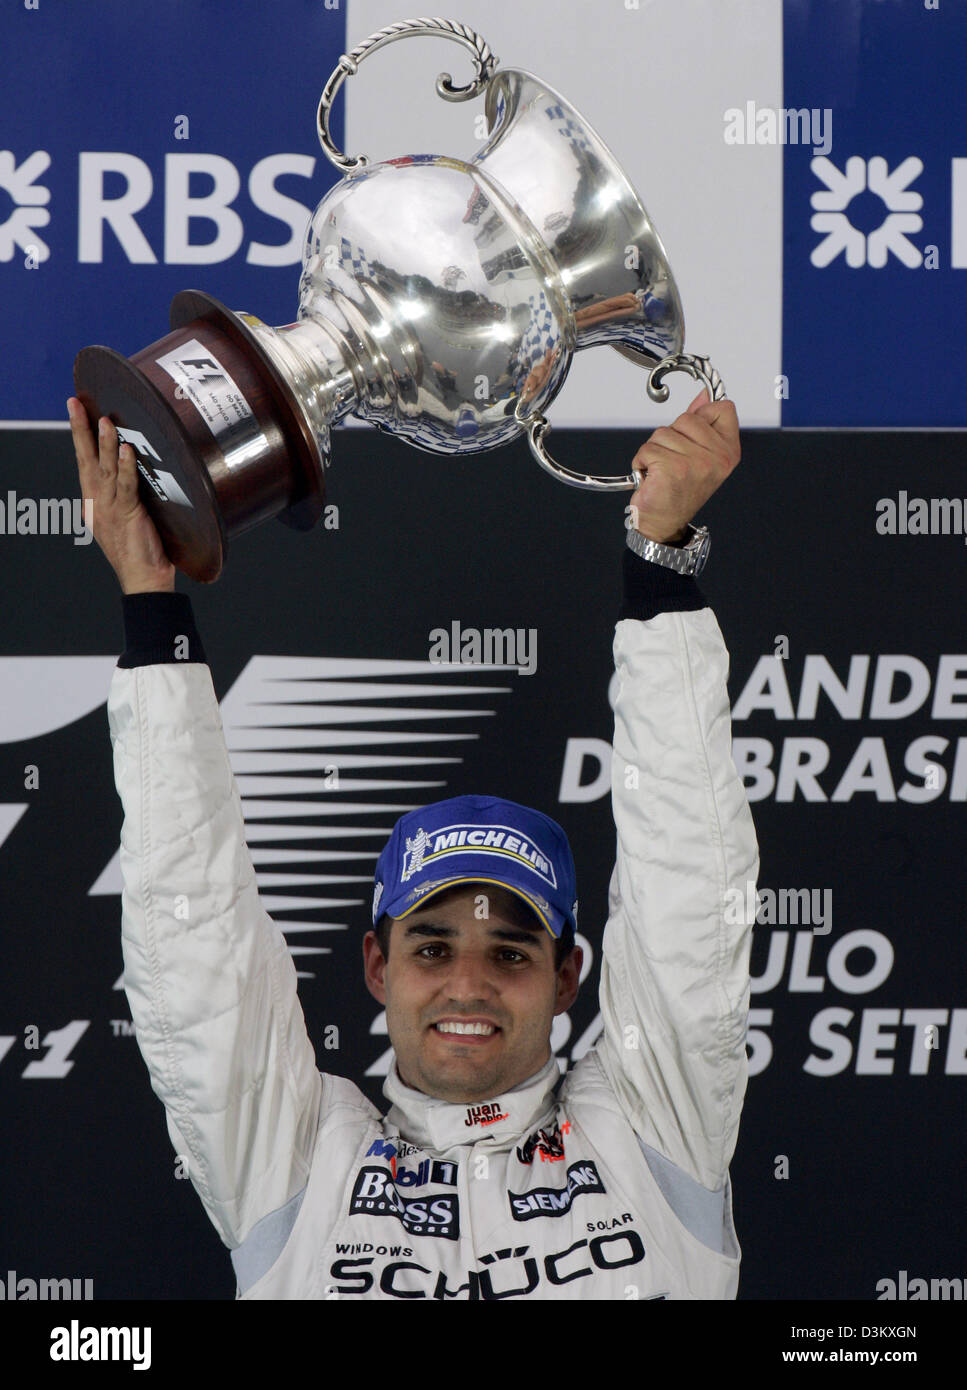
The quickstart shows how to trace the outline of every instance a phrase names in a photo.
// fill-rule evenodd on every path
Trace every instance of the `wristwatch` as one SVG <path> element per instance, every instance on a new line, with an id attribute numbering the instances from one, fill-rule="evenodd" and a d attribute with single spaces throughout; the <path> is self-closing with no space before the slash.
<path id="1" fill-rule="evenodd" d="M 707 526 L 697 527 L 687 523 L 689 535 L 687 542 L 679 548 L 648 539 L 633 527 L 626 529 L 626 544 L 636 554 L 642 558 L 671 569 L 683 575 L 697 576 L 705 566 L 710 548 L 710 535 Z"/>

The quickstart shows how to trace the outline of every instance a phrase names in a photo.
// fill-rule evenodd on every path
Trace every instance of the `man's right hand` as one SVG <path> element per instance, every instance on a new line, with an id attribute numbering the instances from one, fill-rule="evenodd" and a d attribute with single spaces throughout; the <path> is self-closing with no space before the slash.
<path id="1" fill-rule="evenodd" d="M 122 444 L 119 452 L 117 430 L 106 416 L 99 421 L 99 449 L 92 433 L 85 409 L 77 398 L 71 396 L 67 403 L 78 466 L 82 497 L 85 501 L 85 520 L 99 546 L 114 570 L 125 594 L 153 591 L 174 592 L 176 570 L 167 557 L 158 531 L 139 496 L 135 452 L 129 443 Z M 93 517 L 89 513 L 86 499 L 93 501 Z"/>

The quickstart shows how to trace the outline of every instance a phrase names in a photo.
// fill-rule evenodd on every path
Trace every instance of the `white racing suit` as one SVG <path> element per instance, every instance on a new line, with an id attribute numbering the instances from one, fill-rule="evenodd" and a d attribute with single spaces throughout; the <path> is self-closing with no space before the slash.
<path id="1" fill-rule="evenodd" d="M 732 760 L 726 648 L 713 612 L 693 606 L 617 622 L 613 647 L 617 673 L 612 791 L 617 840 L 601 966 L 602 1038 L 561 1080 L 555 1057 L 523 1085 L 475 1106 L 449 1104 L 405 1087 L 393 1066 L 383 1090 L 392 1107 L 384 1118 L 350 1079 L 318 1071 L 298 998 L 295 966 L 282 934 L 261 905 L 209 667 L 201 661 L 160 661 L 115 671 L 108 701 L 116 780 L 124 811 L 121 841 L 124 980 L 139 1045 L 166 1113 L 170 1138 L 233 1262 L 242 1299 L 726 1299 L 736 1297 L 740 1254 L 733 1223 L 729 1171 L 747 1079 L 746 1035 L 752 919 L 742 906 L 757 875 L 758 851 L 749 805 Z"/>

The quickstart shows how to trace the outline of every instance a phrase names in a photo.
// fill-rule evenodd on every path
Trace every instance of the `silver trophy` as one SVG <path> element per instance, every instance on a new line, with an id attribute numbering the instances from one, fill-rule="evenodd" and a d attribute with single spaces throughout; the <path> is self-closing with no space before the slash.
<path id="1" fill-rule="evenodd" d="M 87 347 L 75 358 L 75 387 L 93 420 L 108 414 L 137 452 L 143 497 L 174 565 L 195 580 L 212 583 L 222 571 L 229 539 L 272 517 L 305 531 L 323 514 L 333 426 L 350 413 L 426 452 L 456 456 L 483 452 L 516 440 L 523 432 L 539 464 L 566 484 L 597 490 L 630 490 L 640 483 L 636 473 L 602 477 L 569 470 L 547 453 L 548 409 L 565 381 L 574 352 L 605 343 L 648 371 L 647 395 L 659 403 L 669 396 L 663 377 L 680 369 L 703 383 L 714 400 L 726 395 L 709 359 L 683 353 L 685 318 L 665 250 L 640 200 L 614 157 L 585 119 L 549 84 L 522 69 L 497 70 L 497 60 L 482 37 L 465 25 L 434 17 L 396 23 L 372 35 L 339 61 L 322 94 L 316 119 L 322 149 L 344 176 L 318 205 L 306 232 L 297 322 L 273 328 L 248 312 L 234 312 L 200 291 L 183 291 L 171 302 L 171 333 L 129 359 L 105 347 Z M 484 96 L 489 138 L 469 160 L 422 153 L 375 163 L 341 154 L 328 133 L 331 108 L 340 88 L 367 55 L 412 35 L 436 35 L 460 42 L 473 54 L 477 76 L 463 88 L 442 72 L 435 90 L 451 103 Z"/>

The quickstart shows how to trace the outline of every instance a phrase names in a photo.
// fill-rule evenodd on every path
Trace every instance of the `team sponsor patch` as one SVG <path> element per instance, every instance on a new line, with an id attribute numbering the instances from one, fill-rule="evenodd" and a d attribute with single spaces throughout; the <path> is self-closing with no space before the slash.
<path id="1" fill-rule="evenodd" d="M 415 1187 L 429 1184 L 457 1187 L 457 1166 L 454 1162 L 424 1158 L 416 1167 L 408 1167 L 393 1160 L 393 1181 L 397 1187 Z"/>
<path id="2" fill-rule="evenodd" d="M 563 1250 L 540 1254 L 526 1245 L 502 1248 L 479 1256 L 477 1269 L 466 1269 L 456 1275 L 450 1270 L 433 1271 L 406 1258 L 388 1263 L 358 1252 L 373 1250 L 371 1244 L 336 1246 L 340 1255 L 352 1250 L 354 1257 L 335 1259 L 329 1270 L 336 1296 L 366 1295 L 379 1289 L 378 1296 L 411 1300 L 415 1298 L 445 1301 L 462 1298 L 487 1301 L 526 1297 L 541 1288 L 552 1296 L 557 1288 L 574 1281 L 644 1264 L 647 1254 L 639 1234 L 633 1228 L 575 1240 Z M 631 1286 L 641 1299 L 665 1299 L 669 1291 L 639 1291 L 643 1282 L 646 1289 L 652 1281 L 647 1268 L 633 1275 Z M 628 1297 L 628 1281 L 622 1274 L 623 1297 Z M 376 1247 L 377 1255 L 386 1248 Z"/>
<path id="3" fill-rule="evenodd" d="M 525 1194 L 508 1193 L 512 1216 L 515 1221 L 525 1221 L 539 1217 L 561 1217 L 568 1211 L 577 1196 L 587 1193 L 606 1193 L 593 1160 L 586 1160 L 569 1165 L 565 1187 L 557 1188 L 536 1188 Z"/>
<path id="4" fill-rule="evenodd" d="M 562 1135 L 570 1131 L 570 1122 L 566 1120 L 562 1128 L 558 1123 L 551 1129 L 540 1129 L 528 1137 L 523 1146 L 517 1148 L 516 1152 L 519 1162 L 530 1165 L 536 1152 L 542 1162 L 549 1161 L 562 1161 L 564 1157 L 564 1144 Z"/>
<path id="5" fill-rule="evenodd" d="M 367 1158 L 371 1156 L 384 1158 L 389 1162 L 393 1181 L 397 1187 L 414 1187 L 430 1184 L 457 1187 L 457 1165 L 453 1162 L 423 1158 L 416 1166 L 408 1167 L 397 1158 L 417 1152 L 416 1146 L 403 1143 L 377 1139 L 370 1146 L 366 1153 Z"/>
<path id="6" fill-rule="evenodd" d="M 458 1199 L 455 1194 L 444 1194 L 422 1198 L 404 1198 L 398 1193 L 391 1174 L 384 1169 L 366 1166 L 362 1168 L 357 1176 L 350 1202 L 349 1214 L 395 1217 L 411 1235 L 426 1236 L 455 1240 L 459 1239 L 459 1212 Z"/>
<path id="7" fill-rule="evenodd" d="M 392 1139 L 381 1138 L 374 1141 L 367 1151 L 366 1156 L 377 1156 L 384 1157 L 390 1160 L 397 1157 L 404 1158 L 419 1151 L 419 1146 L 404 1141 L 395 1135 Z"/>

